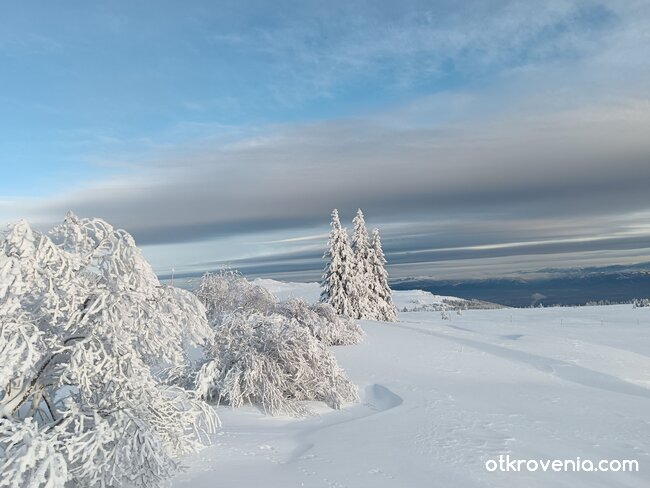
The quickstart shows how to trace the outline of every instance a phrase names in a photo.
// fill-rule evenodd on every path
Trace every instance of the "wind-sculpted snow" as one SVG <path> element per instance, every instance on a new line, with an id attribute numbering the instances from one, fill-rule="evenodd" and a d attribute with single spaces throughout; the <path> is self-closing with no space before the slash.
<path id="1" fill-rule="evenodd" d="M 286 417 L 266 418 L 251 409 L 230 410 L 218 409 L 226 424 L 214 447 L 189 460 L 191 470 L 175 479 L 174 487 L 211 488 L 216 472 L 229 486 L 258 486 L 261 479 L 265 488 L 283 488 L 288 486 L 374 488 L 445 486 L 464 488 L 485 487 L 504 488 L 569 486 L 573 488 L 612 487 L 644 488 L 648 486 L 650 383 L 650 309 L 628 306 L 482 310 L 469 310 L 442 321 L 439 312 L 402 312 L 399 324 L 361 322 L 367 336 L 361 344 L 334 350 L 338 360 L 360 388 L 360 402 L 332 412 L 316 403 L 309 405 L 321 415 L 298 421 Z M 507 454 L 516 459 L 638 459 L 639 472 L 487 472 L 485 462 Z"/>
<path id="2" fill-rule="evenodd" d="M 377 383 L 366 388 L 365 402 L 369 404 L 374 409 L 381 411 L 389 410 L 403 404 L 403 399 L 386 387 Z"/>
<path id="3" fill-rule="evenodd" d="M 566 361 L 562 361 L 526 352 L 519 351 L 509 348 L 470 338 L 458 337 L 452 334 L 435 332 L 421 329 L 421 327 L 399 324 L 398 327 L 411 330 L 421 334 L 431 335 L 479 350 L 517 363 L 521 363 L 532 367 L 542 372 L 554 375 L 564 380 L 574 382 L 586 386 L 615 392 L 644 397 L 650 399 L 650 389 L 631 384 L 611 375 L 579 366 Z M 521 335 L 512 334 L 498 336 L 507 340 L 517 340 Z"/>

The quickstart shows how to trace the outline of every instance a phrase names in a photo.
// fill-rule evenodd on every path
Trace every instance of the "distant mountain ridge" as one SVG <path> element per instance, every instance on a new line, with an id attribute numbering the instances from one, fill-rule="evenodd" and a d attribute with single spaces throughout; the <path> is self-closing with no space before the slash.
<path id="1" fill-rule="evenodd" d="M 650 263 L 641 263 L 634 265 L 618 265 L 602 267 L 563 269 L 543 269 L 533 273 L 524 273 L 517 277 L 461 280 L 441 280 L 425 277 L 417 277 L 395 280 L 391 285 L 395 290 L 420 289 L 436 294 L 456 296 L 462 298 L 483 300 L 508 306 L 523 307 L 539 305 L 582 305 L 592 302 L 604 302 L 619 303 L 650 297 Z"/>
<path id="2" fill-rule="evenodd" d="M 601 267 L 567 268 L 545 268 L 530 272 L 521 272 L 512 277 L 476 279 L 439 279 L 429 276 L 417 276 L 391 280 L 391 289 L 396 290 L 424 290 L 436 295 L 488 302 L 513 307 L 527 307 L 533 305 L 582 305 L 592 302 L 624 303 L 637 299 L 650 298 L 650 261 L 627 265 L 613 265 Z M 176 284 L 188 288 L 195 286 L 196 280 L 204 272 L 176 273 Z M 311 294 L 315 296 L 319 294 L 318 283 L 311 283 Z M 170 282 L 171 276 L 164 273 L 159 279 Z"/>

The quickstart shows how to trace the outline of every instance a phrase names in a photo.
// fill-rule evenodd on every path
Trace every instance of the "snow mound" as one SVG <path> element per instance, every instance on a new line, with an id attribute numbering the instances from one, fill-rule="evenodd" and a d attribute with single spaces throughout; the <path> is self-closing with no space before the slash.
<path id="1" fill-rule="evenodd" d="M 378 384 L 374 384 L 366 388 L 366 394 L 365 396 L 367 404 L 376 410 L 381 411 L 385 411 L 397 407 L 403 403 L 403 399 L 385 386 Z"/>

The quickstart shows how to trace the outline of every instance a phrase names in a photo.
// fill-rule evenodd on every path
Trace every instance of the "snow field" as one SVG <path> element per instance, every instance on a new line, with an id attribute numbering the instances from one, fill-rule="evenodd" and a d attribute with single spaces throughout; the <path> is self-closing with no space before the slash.
<path id="1" fill-rule="evenodd" d="M 361 345 L 332 348 L 342 366 L 361 391 L 362 402 L 335 412 L 313 403 L 320 416 L 304 420 L 266 417 L 254 409 L 217 409 L 224 426 L 212 447 L 187 460 L 190 470 L 175 479 L 173 487 L 244 486 L 285 487 L 415 487 L 438 486 L 471 487 L 647 487 L 650 483 L 650 310 L 619 306 L 571 308 L 471 310 L 444 322 L 436 312 L 402 313 L 398 324 L 361 321 L 367 336 Z M 640 472 L 487 472 L 485 462 L 502 454 L 521 459 L 638 459 Z"/>

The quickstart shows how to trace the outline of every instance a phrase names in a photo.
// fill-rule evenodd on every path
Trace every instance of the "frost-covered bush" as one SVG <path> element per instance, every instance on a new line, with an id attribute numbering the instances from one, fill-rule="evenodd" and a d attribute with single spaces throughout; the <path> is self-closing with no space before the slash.
<path id="1" fill-rule="evenodd" d="M 210 323 L 214 324 L 220 322 L 225 315 L 238 311 L 257 312 L 265 313 L 273 309 L 277 300 L 269 291 L 262 287 L 253 284 L 238 272 L 231 270 L 222 270 L 215 273 L 208 273 L 204 275 L 196 292 L 197 297 L 205 305 Z"/>
<path id="2" fill-rule="evenodd" d="M 196 292 L 197 296 L 206 307 L 209 321 L 213 326 L 217 326 L 226 317 L 230 314 L 239 312 L 248 313 L 277 313 L 296 320 L 301 325 L 309 329 L 312 334 L 327 345 L 346 345 L 359 343 L 363 335 L 362 329 L 350 318 L 338 315 L 333 307 L 326 303 L 318 303 L 312 306 L 302 299 L 294 298 L 281 302 L 273 295 L 263 287 L 253 284 L 236 271 L 228 270 L 204 275 Z"/>
<path id="3" fill-rule="evenodd" d="M 326 303 L 319 303 L 311 305 L 302 299 L 292 298 L 284 302 L 279 302 L 275 308 L 276 313 L 283 315 L 295 321 L 306 328 L 318 339 L 327 345 L 348 345 L 360 343 L 364 334 L 358 324 L 352 319 L 338 315 L 332 306 Z"/>
<path id="4" fill-rule="evenodd" d="M 64 486 L 69 477 L 67 461 L 63 453 L 64 445 L 58 434 L 58 429 L 42 429 L 33 418 L 27 418 L 23 421 L 15 421 L 5 418 L 0 418 L 0 486 L 6 487 L 43 488 L 55 488 Z"/>
<path id="5" fill-rule="evenodd" d="M 296 299 L 280 302 L 264 288 L 254 285 L 237 272 L 225 271 L 218 273 L 205 275 L 196 293 L 207 309 L 209 320 L 214 330 L 212 344 L 205 350 L 205 356 L 196 376 L 196 389 L 205 400 L 239 406 L 247 403 L 254 404 L 268 414 L 287 413 L 291 415 L 304 415 L 310 412 L 300 401 L 307 400 L 323 401 L 334 408 L 339 408 L 342 402 L 358 400 L 356 388 L 345 376 L 326 346 L 338 344 L 353 344 L 360 341 L 363 333 L 353 320 L 337 316 L 333 308 L 326 304 L 309 305 L 304 300 Z"/>
<path id="6" fill-rule="evenodd" d="M 69 213 L 64 222 L 48 235 L 33 231 L 25 220 L 13 225 L 0 241 L 0 473 L 0 487 L 42 488 L 121 487 L 159 487 L 178 468 L 174 457 L 199 450 L 219 422 L 212 409 L 194 393 L 163 382 L 155 373 L 167 368 L 182 369 L 189 366 L 184 347 L 204 344 L 212 335 L 202 303 L 189 292 L 161 285 L 129 234 L 98 219 L 80 219 Z"/>
<path id="7" fill-rule="evenodd" d="M 301 325 L 295 320 L 276 313 L 266 314 L 258 313 L 237 312 L 226 316 L 215 329 L 214 341 L 206 353 L 206 360 L 197 374 L 197 390 L 204 399 L 220 403 L 225 403 L 235 407 L 250 403 L 269 414 L 283 413 L 299 416 L 310 414 L 309 408 L 299 402 L 309 400 L 323 401 L 333 408 L 339 408 L 345 402 L 358 401 L 357 389 L 346 377 L 334 358 L 323 343 L 314 337 L 308 328 Z"/>

